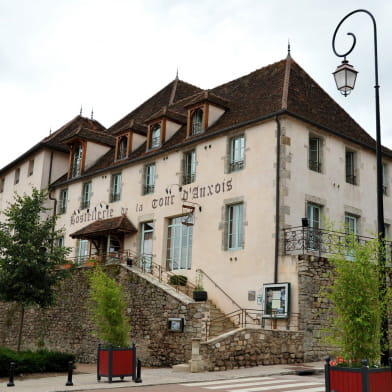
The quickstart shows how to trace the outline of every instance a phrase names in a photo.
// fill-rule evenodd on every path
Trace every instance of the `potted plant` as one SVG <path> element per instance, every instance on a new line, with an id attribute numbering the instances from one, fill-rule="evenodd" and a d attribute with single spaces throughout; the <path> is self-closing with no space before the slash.
<path id="1" fill-rule="evenodd" d="M 126 316 L 126 304 L 122 287 L 113 279 L 108 276 L 101 267 L 98 266 L 88 275 L 90 287 L 90 310 L 96 329 L 95 331 L 97 335 L 105 344 L 98 344 L 97 365 L 97 376 L 98 382 L 102 377 L 107 377 L 110 383 L 113 377 L 119 377 L 122 379 L 126 376 L 131 376 L 134 381 L 138 382 L 142 381 L 136 377 L 136 350 L 135 345 L 130 346 L 129 334 L 131 329 L 128 318 Z"/>
<path id="2" fill-rule="evenodd" d="M 176 286 L 186 286 L 188 279 L 186 276 L 182 275 L 171 275 L 169 278 L 169 284 Z"/>
<path id="3" fill-rule="evenodd" d="M 202 271 L 198 270 L 197 272 L 196 279 L 196 284 L 195 288 L 193 292 L 193 298 L 194 300 L 199 302 L 203 301 L 207 301 L 208 297 L 207 292 L 205 290 L 203 286 L 203 275 Z"/>
<path id="4" fill-rule="evenodd" d="M 355 235 L 348 234 L 345 239 L 339 243 L 330 259 L 332 267 L 330 278 L 331 284 L 321 294 L 331 302 L 333 311 L 330 318 L 330 326 L 325 329 L 327 336 L 326 341 L 338 349 L 339 354 L 336 360 L 331 362 L 328 357 L 325 367 L 326 391 L 353 392 L 382 392 L 392 391 L 392 367 L 381 367 L 380 362 L 381 355 L 382 317 L 387 311 L 387 305 L 390 300 L 390 290 L 382 283 L 385 276 L 385 269 L 379 261 L 382 256 L 383 248 L 377 239 L 360 243 Z"/>

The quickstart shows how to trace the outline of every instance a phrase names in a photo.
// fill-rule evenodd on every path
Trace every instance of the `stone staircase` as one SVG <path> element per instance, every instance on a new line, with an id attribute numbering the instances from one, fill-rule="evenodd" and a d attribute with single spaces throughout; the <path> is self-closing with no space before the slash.
<path id="1" fill-rule="evenodd" d="M 238 328 L 238 326 L 228 317 L 212 302 L 208 300 L 210 307 L 210 321 L 208 339 L 213 338 Z"/>

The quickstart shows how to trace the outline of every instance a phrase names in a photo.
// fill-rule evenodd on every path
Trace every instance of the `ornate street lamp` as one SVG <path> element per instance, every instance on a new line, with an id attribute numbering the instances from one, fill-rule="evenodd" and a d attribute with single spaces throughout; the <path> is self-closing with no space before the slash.
<path id="1" fill-rule="evenodd" d="M 352 90 L 354 89 L 356 78 L 358 72 L 354 68 L 352 65 L 351 66 L 345 58 L 340 66 L 339 65 L 334 73 L 333 73 L 336 85 L 338 90 L 345 96 L 349 95 Z"/>
<path id="2" fill-rule="evenodd" d="M 357 73 L 351 65 L 346 61 L 346 56 L 350 54 L 356 45 L 356 38 L 354 34 L 350 32 L 346 34 L 353 38 L 353 42 L 351 48 L 346 52 L 341 54 L 336 51 L 335 44 L 336 35 L 343 22 L 352 15 L 358 13 L 364 13 L 370 16 L 373 23 L 374 39 L 375 87 L 376 130 L 376 161 L 377 183 L 376 193 L 377 195 L 377 219 L 378 239 L 385 250 L 385 231 L 384 218 L 383 195 L 382 162 L 381 141 L 380 118 L 379 90 L 378 75 L 377 35 L 376 21 L 373 15 L 368 11 L 364 9 L 357 9 L 346 15 L 340 22 L 335 30 L 332 41 L 332 47 L 336 56 L 345 58 L 342 63 L 333 74 L 338 90 L 346 97 L 354 87 Z M 388 365 L 388 316 L 385 308 L 382 317 L 381 335 L 382 351 L 381 363 L 385 365 Z M 385 259 L 385 252 L 382 250 L 379 257 L 379 263 L 381 274 L 380 278 L 381 282 L 380 296 L 383 296 L 386 288 Z"/>

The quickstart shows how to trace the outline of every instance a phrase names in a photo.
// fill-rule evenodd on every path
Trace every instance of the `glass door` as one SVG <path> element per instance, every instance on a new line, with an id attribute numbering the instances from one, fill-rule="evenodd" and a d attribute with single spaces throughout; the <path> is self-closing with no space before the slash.
<path id="1" fill-rule="evenodd" d="M 308 231 L 308 236 L 307 241 L 308 245 L 308 249 L 313 250 L 320 250 L 321 238 L 320 228 L 321 224 L 321 206 L 311 203 L 307 203 L 307 215 L 309 224 Z"/>

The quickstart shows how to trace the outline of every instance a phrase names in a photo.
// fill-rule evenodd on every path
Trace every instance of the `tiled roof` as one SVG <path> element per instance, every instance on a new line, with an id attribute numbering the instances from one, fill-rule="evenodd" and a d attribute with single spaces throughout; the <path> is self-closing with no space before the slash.
<path id="1" fill-rule="evenodd" d="M 112 126 L 107 130 L 111 133 L 115 133 L 119 128 L 122 129 L 125 124 L 129 124 L 132 119 L 143 125 L 147 119 L 159 111 L 165 106 L 172 104 L 196 93 L 202 91 L 201 89 L 197 87 L 177 79 L 170 83 L 157 93 Z"/>
<path id="2" fill-rule="evenodd" d="M 122 119 L 109 128 L 108 132 L 114 135 L 126 129 L 132 129 L 132 124 L 143 124 L 167 113 L 173 114 L 184 120 L 187 113 L 187 109 L 193 105 L 206 101 L 218 104 L 225 109 L 223 115 L 204 132 L 191 138 L 186 136 L 186 123 L 168 140 L 158 150 L 146 151 L 146 143 L 142 144 L 138 149 L 132 152 L 127 160 L 119 163 L 114 160 L 114 148 L 107 153 L 84 173 L 90 175 L 97 171 L 101 171 L 153 156 L 191 142 L 254 123 L 283 114 L 293 116 L 315 126 L 371 149 L 375 149 L 375 140 L 358 125 L 290 56 L 289 56 L 283 60 L 259 69 L 249 74 L 209 90 L 203 90 L 177 79 L 165 87 Z M 392 151 L 384 147 L 383 152 L 392 158 Z"/>
<path id="3" fill-rule="evenodd" d="M 112 233 L 121 234 L 125 234 L 130 233 L 137 232 L 135 227 L 125 215 L 121 215 L 120 217 L 98 220 L 69 235 L 73 238 L 95 238 Z"/>
<path id="4" fill-rule="evenodd" d="M 93 138 L 102 137 L 102 139 L 107 141 L 108 137 L 112 139 L 110 135 L 106 130 L 98 121 L 86 118 L 78 115 L 69 122 L 47 137 L 42 140 L 41 143 L 42 144 L 52 148 L 59 148 L 68 151 L 68 147 L 64 144 L 64 140 L 71 138 L 77 134 L 83 132 L 87 138 L 87 134 L 94 135 Z M 114 145 L 113 141 L 108 145 Z"/>

